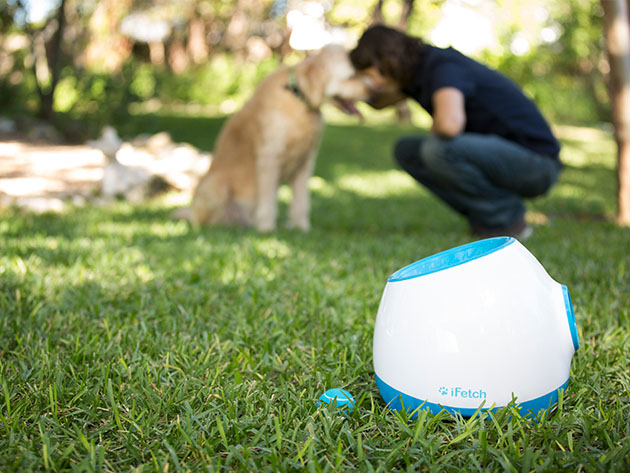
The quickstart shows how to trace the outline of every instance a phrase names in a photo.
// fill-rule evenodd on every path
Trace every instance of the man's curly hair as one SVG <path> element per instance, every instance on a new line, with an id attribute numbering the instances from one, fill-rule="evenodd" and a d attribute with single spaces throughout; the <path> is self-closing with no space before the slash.
<path id="1" fill-rule="evenodd" d="M 351 51 L 350 58 L 356 70 L 362 70 L 376 66 L 381 74 L 394 80 L 402 87 L 407 86 L 412 80 L 419 61 L 419 57 L 425 46 L 419 38 L 411 37 L 400 31 L 383 25 L 377 25 L 369 28 L 364 32 L 355 49 Z"/>

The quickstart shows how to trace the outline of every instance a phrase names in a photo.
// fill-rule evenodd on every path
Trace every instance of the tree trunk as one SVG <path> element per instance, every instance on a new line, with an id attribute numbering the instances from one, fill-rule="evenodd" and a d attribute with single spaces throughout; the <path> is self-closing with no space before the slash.
<path id="1" fill-rule="evenodd" d="M 251 18 L 249 17 L 244 9 L 245 2 L 239 1 L 236 9 L 229 22 L 224 35 L 223 44 L 238 58 L 242 59 L 246 56 L 245 49 L 246 43 L 249 35 Z"/>
<path id="2" fill-rule="evenodd" d="M 408 104 L 406 100 L 404 100 L 397 103 L 395 107 L 396 109 L 396 115 L 398 123 L 411 124 L 411 111 Z M 399 22 L 399 26 L 403 31 L 407 30 L 409 18 L 413 9 L 414 0 L 403 0 L 403 6 L 400 17 Z"/>
<path id="3" fill-rule="evenodd" d="M 174 31 L 168 45 L 168 53 L 167 60 L 171 70 L 177 74 L 182 73 L 188 66 L 189 60 L 184 42 L 180 37 L 178 31 Z"/>
<path id="4" fill-rule="evenodd" d="M 49 88 L 46 91 L 37 80 L 37 74 L 35 79 L 38 93 L 40 100 L 38 115 L 42 118 L 49 121 L 54 118 L 54 93 L 60 77 L 62 58 L 62 42 L 66 23 L 65 16 L 65 6 L 66 0 L 61 0 L 56 16 L 57 24 L 57 29 L 52 38 L 50 44 L 50 49 L 46 51 L 51 80 Z"/>
<path id="5" fill-rule="evenodd" d="M 408 25 L 409 18 L 413 9 L 414 0 L 403 0 L 402 12 L 399 21 L 399 27 L 404 30 L 406 30 Z"/>
<path id="6" fill-rule="evenodd" d="M 630 225 L 630 16 L 628 0 L 600 0 L 604 11 L 605 33 L 610 66 L 610 90 L 612 109 L 612 116 L 618 150 L 618 165 L 617 169 L 618 183 L 618 222 L 623 225 Z"/>
<path id="7" fill-rule="evenodd" d="M 380 24 L 384 23 L 384 18 L 382 10 L 384 0 L 378 0 L 373 11 L 372 16 L 372 24 Z"/>
<path id="8" fill-rule="evenodd" d="M 149 57 L 152 65 L 160 65 L 164 64 L 165 60 L 165 47 L 163 41 L 153 41 L 148 43 L 149 49 Z"/>
<path id="9" fill-rule="evenodd" d="M 206 36 L 205 23 L 196 10 L 190 20 L 188 28 L 188 40 L 187 47 L 189 55 L 194 63 L 197 64 L 203 63 L 208 57 L 208 47 L 206 41 Z"/>
<path id="10" fill-rule="evenodd" d="M 120 28 L 122 21 L 133 6 L 133 0 L 102 0 L 94 2 L 95 8 L 87 23 L 88 42 L 84 50 L 74 62 L 81 64 L 91 69 L 116 75 L 120 72 L 125 61 L 131 56 L 134 41 L 121 33 Z"/>

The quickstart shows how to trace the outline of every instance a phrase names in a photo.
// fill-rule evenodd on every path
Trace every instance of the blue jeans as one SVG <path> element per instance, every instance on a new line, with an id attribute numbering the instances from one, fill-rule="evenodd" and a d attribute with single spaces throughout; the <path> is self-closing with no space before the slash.
<path id="1" fill-rule="evenodd" d="M 555 182 L 562 166 L 558 159 L 538 154 L 515 143 L 495 135 L 486 135 L 471 133 L 464 133 L 451 139 L 441 138 L 434 134 L 404 137 L 396 143 L 394 154 L 397 161 L 404 170 L 455 210 L 467 218 L 473 229 L 495 232 L 514 227 L 523 221 L 525 210 L 522 198 L 539 196 L 546 193 Z"/>

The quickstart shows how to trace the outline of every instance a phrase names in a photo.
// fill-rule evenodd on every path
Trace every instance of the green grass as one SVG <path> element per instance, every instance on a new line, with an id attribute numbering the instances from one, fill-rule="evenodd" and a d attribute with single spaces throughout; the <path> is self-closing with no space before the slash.
<path id="1" fill-rule="evenodd" d="M 614 147 L 608 135 L 596 130 L 563 129 L 566 170 L 549 196 L 528 203 L 536 233 L 526 244 L 554 278 L 571 288 L 582 344 L 573 361 L 571 382 L 558 407 L 536 423 L 507 408 L 486 420 L 422 414 L 416 421 L 387 410 L 378 393 L 372 370 L 372 334 L 375 315 L 387 276 L 409 262 L 469 241 L 466 223 L 394 167 L 389 153 L 395 138 L 410 131 L 391 126 L 327 126 L 313 182 L 312 231 L 307 234 L 283 229 L 268 235 L 220 227 L 195 231 L 168 218 L 172 209 L 160 199 L 138 207 L 122 203 L 105 208 L 75 208 L 61 215 L 28 215 L 16 210 L 5 211 L 0 218 L 0 471 L 50 470 L 55 471 L 402 471 L 629 471 L 630 462 L 630 232 L 609 222 L 615 211 Z M 210 150 L 222 120 L 143 115 L 123 125 L 123 133 L 169 130 L 175 138 Z M 348 389 L 358 401 L 350 417 L 314 405 L 319 395 L 332 386 Z M 282 214 L 286 216 L 287 190 L 282 190 Z"/>

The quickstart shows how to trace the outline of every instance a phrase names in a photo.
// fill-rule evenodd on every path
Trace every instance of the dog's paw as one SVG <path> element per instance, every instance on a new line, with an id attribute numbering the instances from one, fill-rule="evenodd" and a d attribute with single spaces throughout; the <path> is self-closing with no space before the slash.
<path id="1" fill-rule="evenodd" d="M 271 223 L 258 223 L 256 226 L 257 231 L 261 232 L 262 233 L 268 233 L 274 231 L 276 228 L 275 224 Z"/>
<path id="2" fill-rule="evenodd" d="M 310 231 L 311 227 L 310 223 L 308 220 L 304 221 L 298 221 L 296 222 L 289 220 L 286 225 L 288 229 L 295 229 L 300 230 L 306 232 Z"/>
<path id="3" fill-rule="evenodd" d="M 172 219 L 177 220 L 185 220 L 189 222 L 192 222 L 193 218 L 192 211 L 191 207 L 182 207 L 172 212 L 171 217 Z"/>

